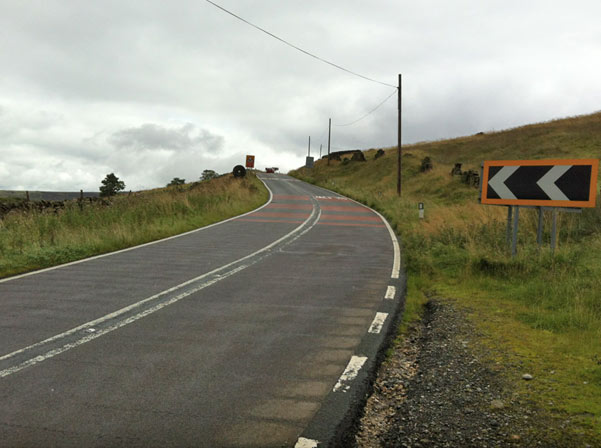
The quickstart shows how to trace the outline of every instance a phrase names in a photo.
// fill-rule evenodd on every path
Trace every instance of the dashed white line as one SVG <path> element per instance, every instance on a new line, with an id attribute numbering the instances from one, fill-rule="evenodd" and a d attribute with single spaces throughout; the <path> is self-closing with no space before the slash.
<path id="1" fill-rule="evenodd" d="M 340 390 L 343 392 L 347 392 L 350 388 L 350 384 L 357 376 L 360 370 L 366 361 L 368 357 L 352 356 L 352 357 L 344 371 L 337 382 L 333 388 L 333 392 L 336 392 Z"/>
<path id="2" fill-rule="evenodd" d="M 375 317 L 368 331 L 369 333 L 378 334 L 381 332 L 383 325 L 385 321 L 388 316 L 388 313 L 384 313 L 378 312 Z"/>
<path id="3" fill-rule="evenodd" d="M 394 286 L 388 286 L 387 289 L 385 296 L 385 299 L 387 299 L 391 300 L 395 298 L 396 291 L 396 287 Z"/>
<path id="4" fill-rule="evenodd" d="M 300 437 L 296 443 L 294 448 L 317 448 L 319 443 L 319 441 L 302 437 Z"/>

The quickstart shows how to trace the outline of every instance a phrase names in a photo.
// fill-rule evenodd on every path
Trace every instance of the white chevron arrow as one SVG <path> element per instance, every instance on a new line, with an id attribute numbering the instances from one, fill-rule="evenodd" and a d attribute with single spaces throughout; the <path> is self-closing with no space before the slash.
<path id="1" fill-rule="evenodd" d="M 505 184 L 505 182 L 520 166 L 505 166 L 500 170 L 498 171 L 496 175 L 491 178 L 488 183 L 495 191 L 501 199 L 518 199 Z"/>
<path id="2" fill-rule="evenodd" d="M 537 181 L 537 185 L 544 191 L 551 200 L 558 200 L 569 201 L 569 198 L 556 186 L 555 182 L 566 172 L 573 166 L 570 165 L 557 165 L 548 171 L 542 178 Z"/>

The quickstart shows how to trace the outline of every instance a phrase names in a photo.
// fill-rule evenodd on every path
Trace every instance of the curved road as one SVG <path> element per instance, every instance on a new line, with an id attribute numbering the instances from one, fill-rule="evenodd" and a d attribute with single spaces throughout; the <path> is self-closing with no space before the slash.
<path id="1" fill-rule="evenodd" d="M 261 175 L 272 194 L 269 204 L 248 214 L 186 234 L 142 246 L 14 278 L 0 280 L 0 446 L 204 446 L 208 447 L 283 446 L 313 447 L 327 439 L 348 410 L 357 382 L 366 381 L 364 371 L 371 363 L 399 304 L 399 254 L 396 239 L 383 219 L 369 209 L 333 193 L 282 175 Z"/>

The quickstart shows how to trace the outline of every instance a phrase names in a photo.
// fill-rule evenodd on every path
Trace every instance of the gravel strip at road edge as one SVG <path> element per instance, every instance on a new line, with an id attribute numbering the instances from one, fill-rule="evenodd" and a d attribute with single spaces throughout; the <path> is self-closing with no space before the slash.
<path id="1" fill-rule="evenodd" d="M 553 447 L 569 446 L 588 447 L 585 442 L 572 439 L 558 440 L 556 430 L 552 436 L 546 433 L 547 428 L 560 426 L 563 422 L 550 418 L 530 404 L 521 402 L 502 373 L 505 367 L 493 363 L 487 358 L 485 349 L 478 343 L 478 333 L 467 317 L 467 311 L 451 300 L 432 299 L 427 304 L 423 320 L 412 327 L 406 335 L 396 343 L 391 354 L 382 365 L 358 427 L 354 442 L 359 448 L 400 447 Z"/>

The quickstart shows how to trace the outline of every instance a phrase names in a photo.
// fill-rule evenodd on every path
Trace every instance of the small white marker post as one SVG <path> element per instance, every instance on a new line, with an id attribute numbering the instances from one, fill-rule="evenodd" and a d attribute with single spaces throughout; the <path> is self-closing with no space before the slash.
<path id="1" fill-rule="evenodd" d="M 424 204 L 425 203 L 421 202 L 419 204 L 418 202 L 419 217 L 420 219 L 424 219 Z"/>

